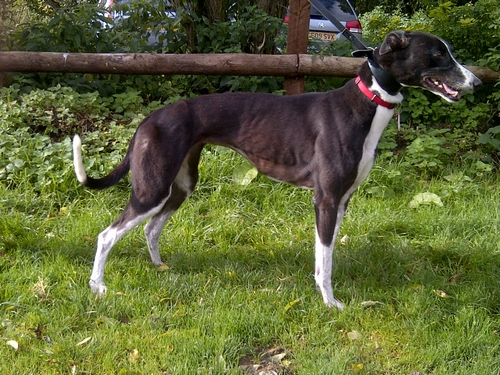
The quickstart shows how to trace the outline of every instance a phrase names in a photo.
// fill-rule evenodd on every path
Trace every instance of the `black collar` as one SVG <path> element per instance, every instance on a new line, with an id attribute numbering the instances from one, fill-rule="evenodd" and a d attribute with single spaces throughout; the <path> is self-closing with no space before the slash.
<path id="1" fill-rule="evenodd" d="M 372 56 L 368 56 L 368 60 L 370 69 L 374 77 L 380 86 L 391 95 L 397 95 L 402 88 L 402 85 L 398 82 L 385 70 L 378 64 Z"/>

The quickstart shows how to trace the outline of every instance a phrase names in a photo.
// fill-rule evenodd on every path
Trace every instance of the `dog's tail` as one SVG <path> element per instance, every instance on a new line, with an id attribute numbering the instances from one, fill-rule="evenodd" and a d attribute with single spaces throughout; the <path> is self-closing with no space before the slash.
<path id="1" fill-rule="evenodd" d="M 104 189 L 112 186 L 118 183 L 130 170 L 130 162 L 129 151 L 120 164 L 110 173 L 108 175 L 98 179 L 90 177 L 86 174 L 82 160 L 82 155 L 81 150 L 82 144 L 79 135 L 75 135 L 73 142 L 73 155 L 74 167 L 77 179 L 83 186 L 93 189 Z"/>

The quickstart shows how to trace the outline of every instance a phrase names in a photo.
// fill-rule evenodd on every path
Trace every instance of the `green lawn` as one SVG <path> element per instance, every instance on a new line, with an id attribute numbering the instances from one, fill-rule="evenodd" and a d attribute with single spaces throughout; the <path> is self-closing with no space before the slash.
<path id="1" fill-rule="evenodd" d="M 87 287 L 98 233 L 119 215 L 129 196 L 127 182 L 103 192 L 88 191 L 74 183 L 47 194 L 37 194 L 30 186 L 0 187 L 0 374 L 391 374 L 420 375 L 427 374 L 496 374 L 500 373 L 500 176 L 491 174 L 479 177 L 458 169 L 433 180 L 423 180 L 392 165 L 378 165 L 353 198 L 337 241 L 333 284 L 336 296 L 347 304 L 343 313 L 325 308 L 313 282 L 314 216 L 310 192 L 258 177 L 245 187 L 233 182 L 233 165 L 242 162 L 236 154 L 215 148 L 203 155 L 199 187 L 166 227 L 161 240 L 162 256 L 171 269 L 159 271 L 151 264 L 141 228 L 131 232 L 115 246 L 106 267 L 107 295 L 97 299 Z M 417 193 L 434 193 L 443 203 L 410 204 Z"/>

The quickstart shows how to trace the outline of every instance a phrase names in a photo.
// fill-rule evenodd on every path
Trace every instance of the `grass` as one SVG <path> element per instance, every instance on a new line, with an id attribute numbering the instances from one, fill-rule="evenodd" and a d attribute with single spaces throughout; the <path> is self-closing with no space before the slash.
<path id="1" fill-rule="evenodd" d="M 500 180 L 497 174 L 467 179 L 457 167 L 446 179 L 419 180 L 418 176 L 394 173 L 398 166 L 379 165 L 353 198 L 338 238 L 335 257 L 334 292 L 347 306 L 343 314 L 326 308 L 314 286 L 313 272 L 314 218 L 310 192 L 268 180 L 260 175 L 249 186 L 239 186 L 232 181 L 233 164 L 241 162 L 237 155 L 215 148 L 204 154 L 201 166 L 201 180 L 194 194 L 168 224 L 161 239 L 162 256 L 171 269 L 159 271 L 150 263 L 142 230 L 132 231 L 115 246 L 106 266 L 107 296 L 96 299 L 87 286 L 98 233 L 115 219 L 128 200 L 127 182 L 103 192 L 90 192 L 70 182 L 57 191 L 39 194 L 29 186 L 0 187 L 0 374 L 164 374 L 305 374 L 498 374 L 500 366 Z M 432 192 L 442 198 L 443 207 L 431 203 L 412 208 L 407 205 L 417 193 Z M 371 187 L 390 188 L 391 196 L 383 198 Z"/>

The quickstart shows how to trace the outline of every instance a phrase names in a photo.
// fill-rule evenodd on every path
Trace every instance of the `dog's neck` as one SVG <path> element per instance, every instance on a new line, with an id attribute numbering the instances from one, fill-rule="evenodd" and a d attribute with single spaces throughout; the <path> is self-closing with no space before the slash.
<path id="1" fill-rule="evenodd" d="M 377 82 L 381 88 L 391 95 L 394 96 L 398 94 L 402 88 L 401 84 L 395 80 L 389 72 L 381 67 L 375 59 L 373 55 L 368 57 L 368 64 L 371 71 L 373 77 Z"/>

